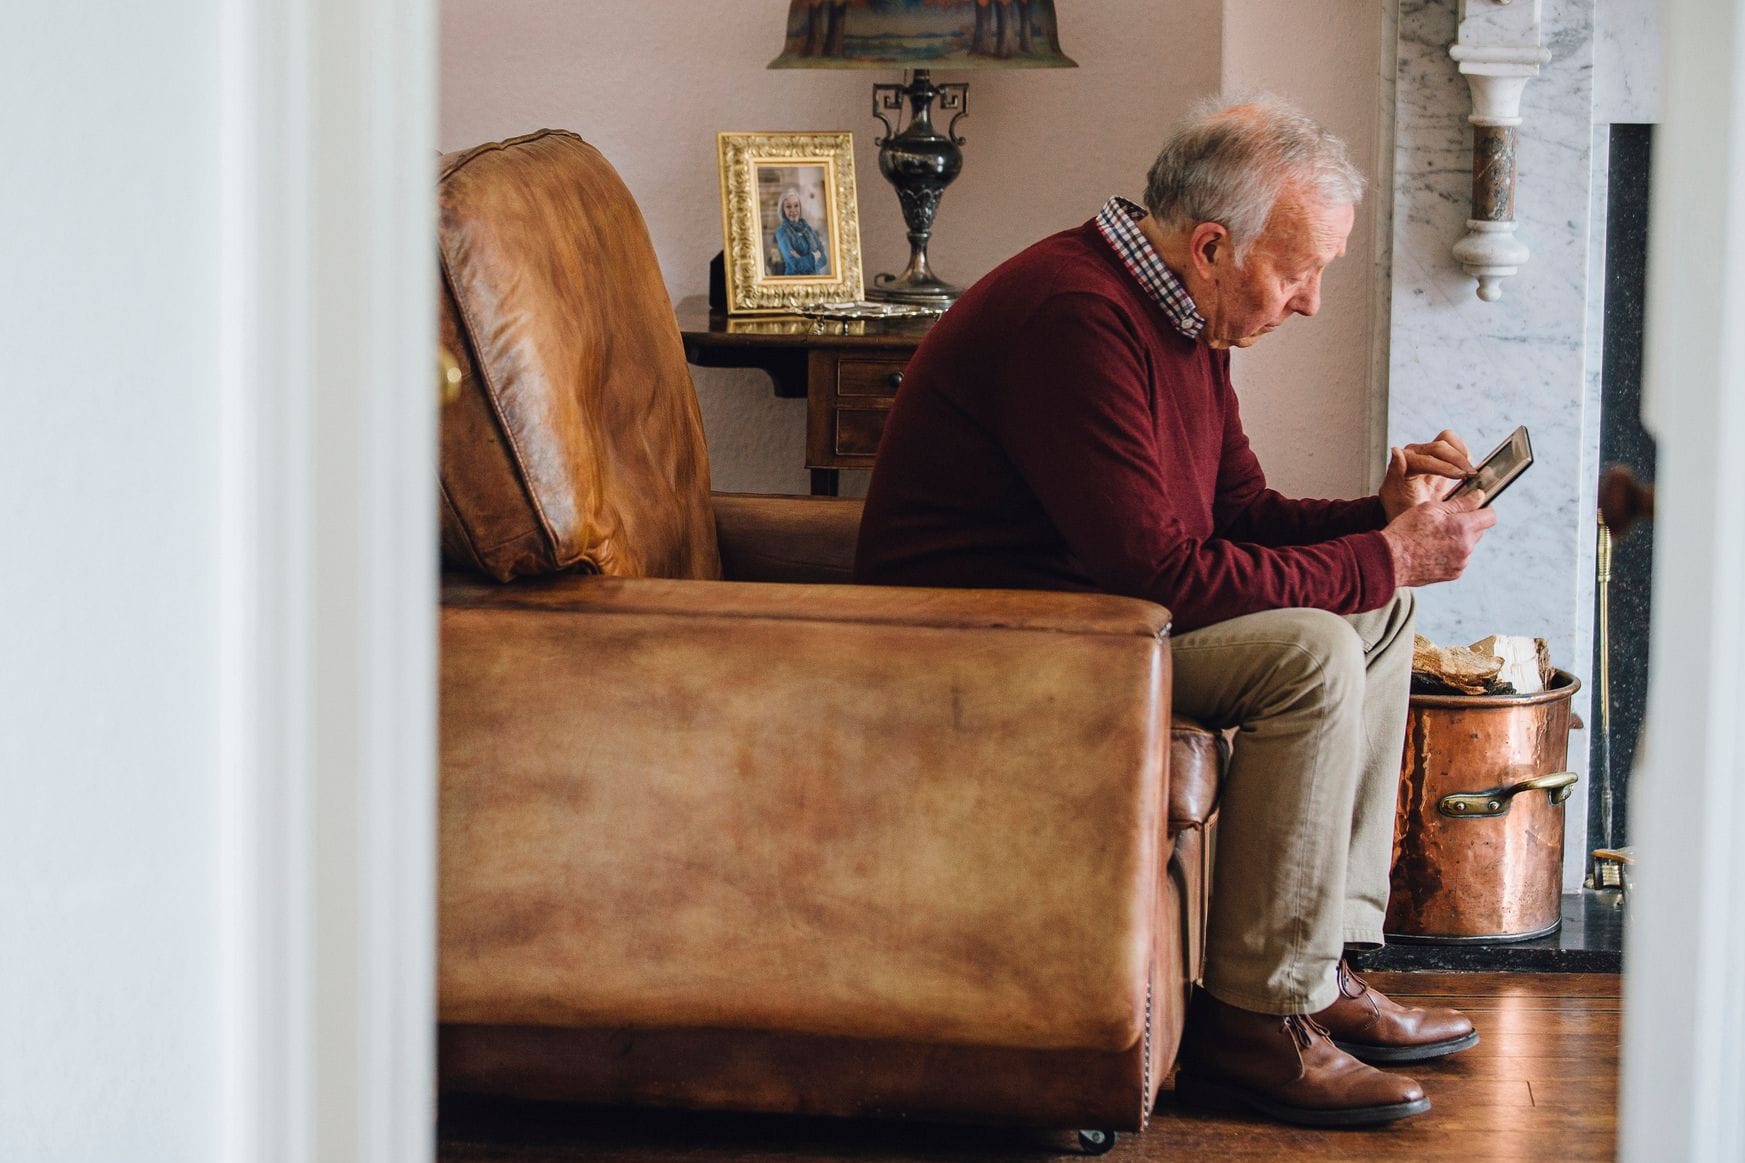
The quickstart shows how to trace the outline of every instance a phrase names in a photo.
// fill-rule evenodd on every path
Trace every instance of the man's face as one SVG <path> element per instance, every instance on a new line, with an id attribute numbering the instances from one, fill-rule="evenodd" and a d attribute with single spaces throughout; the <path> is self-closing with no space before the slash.
<path id="1" fill-rule="evenodd" d="M 1334 259 L 1343 255 L 1356 211 L 1351 204 L 1327 207 L 1282 194 L 1261 236 L 1253 243 L 1241 267 L 1234 266 L 1227 244 L 1207 272 L 1210 287 L 1195 295 L 1196 305 L 1207 321 L 1204 338 L 1211 347 L 1249 347 L 1295 314 L 1311 316 L 1319 310 L 1321 274 Z"/>

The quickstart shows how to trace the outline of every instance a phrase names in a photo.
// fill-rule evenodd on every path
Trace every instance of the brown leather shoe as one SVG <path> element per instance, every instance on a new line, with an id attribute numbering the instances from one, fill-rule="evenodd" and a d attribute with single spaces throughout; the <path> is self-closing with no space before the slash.
<path id="1" fill-rule="evenodd" d="M 1337 968 L 1340 995 L 1332 1005 L 1312 1017 L 1328 1030 L 1336 1047 L 1364 1061 L 1374 1063 L 1414 1062 L 1459 1052 L 1477 1044 L 1479 1037 L 1470 1019 L 1455 1009 L 1410 1007 L 1394 1002 L 1354 973 L 1342 957 Z"/>
<path id="2" fill-rule="evenodd" d="M 1247 1011 L 1222 1002 L 1196 987 L 1184 1032 L 1174 1093 L 1186 1104 L 1218 1108 L 1247 1107 L 1285 1122 L 1314 1126 L 1358 1126 L 1385 1123 L 1428 1111 L 1431 1104 L 1415 1081 L 1370 1067 L 1335 1047 L 1324 1029 L 1307 1015 L 1270 1015 Z"/>

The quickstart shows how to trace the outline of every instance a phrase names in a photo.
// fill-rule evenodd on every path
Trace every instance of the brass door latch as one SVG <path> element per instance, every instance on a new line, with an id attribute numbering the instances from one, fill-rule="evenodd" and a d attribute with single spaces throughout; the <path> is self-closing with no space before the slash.
<path id="1" fill-rule="evenodd" d="M 453 404 L 459 397 L 464 376 L 458 362 L 447 349 L 439 347 L 439 402 L 443 405 Z"/>

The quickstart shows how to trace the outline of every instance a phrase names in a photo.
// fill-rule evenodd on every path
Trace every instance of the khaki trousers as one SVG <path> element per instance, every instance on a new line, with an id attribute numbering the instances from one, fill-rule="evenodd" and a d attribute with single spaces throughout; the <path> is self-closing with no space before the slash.
<path id="1" fill-rule="evenodd" d="M 1221 1000 L 1249 1011 L 1310 1014 L 1331 1005 L 1337 994 L 1334 968 L 1346 945 L 1375 946 L 1382 943 L 1412 657 L 1414 604 L 1410 590 L 1401 590 L 1387 606 L 1367 614 L 1342 616 L 1314 609 L 1287 609 L 1242 616 L 1173 638 L 1175 708 L 1214 727 L 1239 730 L 1221 795 L 1204 987 Z"/>

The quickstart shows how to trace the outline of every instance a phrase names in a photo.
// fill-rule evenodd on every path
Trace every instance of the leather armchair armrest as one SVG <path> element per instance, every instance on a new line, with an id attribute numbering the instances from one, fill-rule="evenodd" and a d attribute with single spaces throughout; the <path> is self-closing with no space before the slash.
<path id="1" fill-rule="evenodd" d="M 1175 715 L 1171 726 L 1172 748 L 1171 776 L 1169 794 L 1169 823 L 1172 834 L 1181 830 L 1204 828 L 1211 820 L 1217 809 L 1223 775 L 1228 764 L 1234 730 L 1215 731 L 1188 717 Z"/>
<path id="2" fill-rule="evenodd" d="M 617 577 L 588 574 L 564 574 L 500 585 L 470 575 L 451 573 L 442 578 L 443 608 L 511 609 L 603 613 L 879 624 L 897 627 L 978 630 L 1026 630 L 1163 640 L 1172 622 L 1169 610 L 1148 601 L 1111 595 L 1056 591 L 841 585 L 795 585 Z"/>
<path id="3" fill-rule="evenodd" d="M 1127 1050 L 1143 1034 L 1165 828 L 1169 690 L 1165 611 L 1148 603 L 1096 595 L 570 578 L 539 584 L 452 590 L 442 616 L 440 996 L 444 1022 L 624 1028 L 743 1028 L 953 1044 Z"/>
<path id="4" fill-rule="evenodd" d="M 729 580 L 775 582 L 844 583 L 850 582 L 863 503 L 858 499 L 715 493 L 714 502 L 718 542 L 724 576 Z"/>

